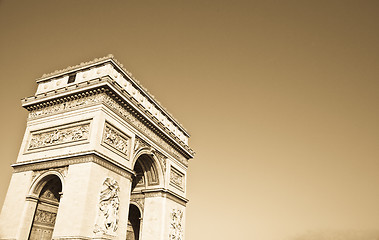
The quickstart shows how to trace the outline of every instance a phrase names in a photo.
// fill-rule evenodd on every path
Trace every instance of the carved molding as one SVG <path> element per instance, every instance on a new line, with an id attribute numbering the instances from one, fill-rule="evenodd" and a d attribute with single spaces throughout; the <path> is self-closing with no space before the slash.
<path id="1" fill-rule="evenodd" d="M 136 136 L 135 138 L 134 149 L 134 156 L 142 149 L 149 149 L 159 161 L 160 164 L 163 170 L 163 174 L 165 174 L 166 170 L 166 159 L 168 158 L 159 151 L 152 147 L 152 146 L 142 139 L 140 137 Z"/>
<path id="2" fill-rule="evenodd" d="M 119 193 L 120 189 L 117 181 L 111 178 L 106 178 L 103 183 L 102 189 L 100 194 L 100 198 L 98 206 L 98 213 L 96 221 L 95 228 L 93 232 L 97 234 L 100 233 L 107 234 L 114 233 L 118 230 L 119 212 L 119 204 L 120 206 Z"/>
<path id="3" fill-rule="evenodd" d="M 185 182 L 184 174 L 182 173 L 178 170 L 172 166 L 171 165 L 170 172 L 170 185 L 171 185 L 178 188 L 183 191 L 184 190 L 184 186 Z"/>
<path id="4" fill-rule="evenodd" d="M 67 125 L 63 125 L 42 130 L 31 132 L 30 140 L 28 146 L 27 151 L 31 151 L 36 149 L 65 144 L 75 142 L 84 141 L 89 139 L 90 120 L 83 123 L 84 122 L 72 124 Z"/>
<path id="5" fill-rule="evenodd" d="M 135 113 L 131 113 L 130 109 L 128 110 L 125 103 L 122 105 L 104 92 L 106 90 L 94 89 L 90 94 L 86 92 L 78 96 L 67 97 L 45 104 L 47 105 L 41 104 L 36 107 L 28 107 L 29 111 L 29 119 L 33 119 L 60 113 L 102 103 L 107 106 L 118 115 L 144 134 L 153 141 L 165 150 L 176 159 L 186 166 L 188 166 L 188 159 L 182 155 L 182 154 L 163 139 L 162 136 L 148 126 L 146 124 L 140 117 L 135 116 Z"/>
<path id="6" fill-rule="evenodd" d="M 163 174 L 164 176 L 166 172 L 167 160 L 166 162 L 167 157 L 163 155 L 163 154 L 158 151 L 155 151 L 154 153 L 155 155 L 158 159 L 159 160 L 163 170 Z"/>
<path id="7" fill-rule="evenodd" d="M 78 74 L 79 78 L 77 82 L 74 86 L 78 86 L 82 83 L 89 84 L 91 79 L 86 79 L 89 73 L 91 76 L 92 80 L 104 77 L 110 78 L 107 80 L 135 101 L 140 109 L 149 113 L 151 119 L 155 119 L 160 126 L 161 124 L 165 131 L 174 137 L 176 141 L 188 149 L 192 151 L 185 143 L 188 138 L 187 132 L 181 124 L 155 99 L 153 95 L 149 94 L 147 90 L 126 70 L 124 69 L 122 64 L 112 57 L 108 56 L 99 60 L 83 63 L 74 67 L 70 67 L 56 72 L 52 74 L 45 74 L 42 78 L 37 81 L 39 85 L 36 97 L 39 95 L 53 94 L 65 87 L 60 87 L 62 80 L 69 74 Z M 33 100 L 33 97 L 24 99 L 25 103 L 29 100 Z M 62 84 L 67 88 L 73 86 L 69 84 Z"/>
<path id="8" fill-rule="evenodd" d="M 184 236 L 183 223 L 183 215 L 184 215 L 182 210 L 173 208 L 171 211 L 170 216 L 170 225 L 169 240 L 183 240 Z"/>
<path id="9" fill-rule="evenodd" d="M 144 209 L 144 205 L 145 199 L 142 195 L 142 199 L 141 197 L 133 197 L 133 194 L 131 194 L 131 197 L 130 202 L 133 203 L 134 203 L 139 206 L 139 208 L 143 211 Z M 143 215 L 143 212 L 142 213 Z"/>
<path id="10" fill-rule="evenodd" d="M 32 176 L 32 180 L 36 179 L 37 178 L 43 174 L 50 171 L 56 171 L 60 173 L 64 178 L 67 176 L 68 170 L 68 166 L 64 166 L 66 167 L 53 168 L 38 170 L 34 170 Z"/>
<path id="11" fill-rule="evenodd" d="M 188 166 L 188 159 L 187 159 L 180 153 L 164 140 L 155 132 L 148 127 L 139 119 L 130 112 L 116 101 L 108 95 L 104 100 L 104 104 L 106 104 L 106 105 L 134 127 L 138 129 L 143 133 L 150 139 L 152 140 L 161 147 L 170 153 L 176 159 L 182 163 L 186 166 Z"/>
<path id="12" fill-rule="evenodd" d="M 166 196 L 166 198 L 171 200 L 185 207 L 187 202 L 189 201 L 186 199 L 180 198 L 173 194 L 169 193 L 167 193 Z"/>
<path id="13" fill-rule="evenodd" d="M 136 153 L 140 150 L 144 148 L 151 148 L 151 145 L 146 142 L 139 137 L 137 136 L 135 137 L 134 148 L 134 154 Z"/>
<path id="14" fill-rule="evenodd" d="M 186 206 L 186 204 L 188 201 L 189 200 L 177 194 L 170 190 L 158 189 L 157 190 L 147 191 L 143 191 L 145 198 L 148 198 L 161 197 L 169 199 L 183 206 Z"/>
<path id="15" fill-rule="evenodd" d="M 93 162 L 114 172 L 124 177 L 125 177 L 131 181 L 132 179 L 132 172 L 117 165 L 102 157 L 96 154 L 102 155 L 99 153 L 89 152 L 85 152 L 86 155 L 78 156 L 66 156 L 56 157 L 55 159 L 51 159 L 37 162 L 35 161 L 20 163 L 13 164 L 14 172 L 22 172 L 34 170 L 38 170 L 47 169 L 66 166 L 74 164 L 78 164 L 82 163 Z"/>
<path id="16" fill-rule="evenodd" d="M 55 202 L 59 200 L 57 199 L 52 191 L 48 189 L 49 190 L 44 191 L 42 195 L 40 197 L 41 199 L 45 199 Z"/>
<path id="17" fill-rule="evenodd" d="M 103 137 L 102 142 L 104 145 L 109 147 L 117 152 L 121 154 L 128 159 L 129 159 L 129 147 L 130 137 L 129 137 L 125 134 L 119 130 L 108 123 L 106 122 L 105 124 Z"/>
<path id="18" fill-rule="evenodd" d="M 160 197 L 164 197 L 164 193 L 160 191 L 158 192 L 149 192 L 145 193 L 145 197 L 147 198 Z"/>
<path id="19" fill-rule="evenodd" d="M 101 103 L 105 97 L 105 94 L 93 94 L 95 95 L 89 94 L 91 95 L 87 95 L 80 97 L 71 97 L 73 98 L 68 97 L 61 100 L 58 100 L 58 104 L 56 101 L 54 104 L 42 107 L 36 109 L 30 110 L 28 118 L 30 119 L 34 119 L 42 117 L 60 113 L 72 110 L 78 109 L 82 107 L 91 105 Z M 96 93 L 96 91 L 93 92 Z"/>
<path id="20" fill-rule="evenodd" d="M 35 223 L 40 224 L 52 226 L 54 226 L 57 214 L 58 213 L 55 213 L 39 209 L 37 209 L 35 214 L 34 221 Z"/>

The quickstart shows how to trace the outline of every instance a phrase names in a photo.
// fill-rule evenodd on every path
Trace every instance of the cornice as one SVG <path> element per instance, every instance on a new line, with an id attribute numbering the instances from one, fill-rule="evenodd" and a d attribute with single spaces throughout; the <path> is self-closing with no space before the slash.
<path id="1" fill-rule="evenodd" d="M 107 63 L 111 63 L 116 69 L 119 72 L 128 80 L 147 98 L 154 103 L 156 107 L 166 115 L 172 121 L 176 124 L 187 137 L 190 137 L 190 135 L 186 129 L 182 125 L 179 121 L 175 119 L 171 113 L 169 113 L 167 109 L 163 107 L 159 101 L 155 99 L 155 97 L 144 87 L 141 84 L 136 78 L 132 76 L 132 73 L 125 69 L 123 65 L 111 54 L 101 58 L 97 58 L 91 61 L 81 63 L 77 65 L 68 67 L 64 69 L 55 71 L 49 74 L 45 74 L 40 78 L 36 80 L 37 83 L 41 83 L 47 81 L 70 74 L 76 72 L 106 64 Z"/>
<path id="2" fill-rule="evenodd" d="M 68 87 L 63 87 L 47 93 L 39 94 L 33 97 L 22 99 L 22 106 L 32 113 L 29 113 L 31 117 L 34 110 L 35 111 L 60 104 L 64 104 L 73 101 L 80 101 L 81 98 L 89 97 L 93 104 L 100 103 L 107 105 L 104 101 L 104 99 L 98 101 L 94 96 L 103 93 L 105 93 L 112 98 L 114 102 L 118 104 L 135 116 L 140 121 L 155 132 L 170 145 L 186 155 L 188 159 L 194 157 L 194 151 L 167 128 L 164 126 L 153 116 L 126 91 L 108 76 L 73 85 L 69 90 Z"/>
<path id="3" fill-rule="evenodd" d="M 85 96 L 96 94 L 105 91 L 105 86 L 107 86 L 106 82 L 109 77 L 104 77 L 100 78 L 96 78 L 85 82 L 63 87 L 50 91 L 33 96 L 24 98 L 21 101 L 23 107 L 29 110 L 30 109 L 39 108 L 58 103 L 63 102 L 69 101 L 75 99 Z"/>
<path id="4" fill-rule="evenodd" d="M 15 172 L 21 172 L 33 170 L 36 170 L 59 167 L 82 163 L 93 162 L 98 164 L 131 180 L 133 174 L 134 176 L 134 171 L 108 158 L 96 151 L 90 151 L 88 152 L 84 152 L 80 154 L 71 155 L 67 154 L 68 155 L 57 156 L 49 158 L 39 159 L 34 159 L 30 161 L 18 162 L 11 165 Z"/>
<path id="5" fill-rule="evenodd" d="M 160 188 L 156 189 L 147 189 L 140 191 L 144 194 L 145 198 L 156 197 L 165 197 L 174 201 L 184 206 L 188 203 L 189 200 L 186 198 L 168 189 Z"/>
<path id="6" fill-rule="evenodd" d="M 129 94 L 123 89 L 113 80 L 110 81 L 111 85 L 112 91 L 107 92 L 110 96 L 123 105 L 125 105 L 125 101 L 134 107 L 143 118 L 139 118 L 149 126 L 154 126 L 167 136 L 167 138 L 172 141 L 175 142 L 184 149 L 191 158 L 194 156 L 195 152 L 172 132 L 166 127 L 156 118 L 149 113 L 144 107 L 144 106 L 138 103 L 134 97 Z M 127 98 L 121 99 L 116 95 L 118 94 Z M 136 112 L 132 110 L 133 113 Z M 146 121 L 149 119 L 151 121 Z"/>

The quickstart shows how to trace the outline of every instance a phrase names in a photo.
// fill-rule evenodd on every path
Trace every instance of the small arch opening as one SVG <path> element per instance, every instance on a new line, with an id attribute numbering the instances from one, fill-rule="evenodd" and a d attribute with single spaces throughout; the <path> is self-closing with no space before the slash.
<path id="1" fill-rule="evenodd" d="M 129 212 L 127 230 L 127 235 L 126 239 L 129 240 L 139 240 L 140 231 L 141 221 L 141 213 L 139 209 L 134 204 L 130 204 L 129 208 Z"/>
<path id="2" fill-rule="evenodd" d="M 35 210 L 32 224 L 29 236 L 29 240 L 48 240 L 52 239 L 52 236 L 54 228 L 59 205 L 60 197 L 62 190 L 62 183 L 59 177 L 53 175 L 49 175 L 49 176 L 41 180 L 41 182 L 39 185 L 41 190 L 38 195 L 37 204 Z"/>

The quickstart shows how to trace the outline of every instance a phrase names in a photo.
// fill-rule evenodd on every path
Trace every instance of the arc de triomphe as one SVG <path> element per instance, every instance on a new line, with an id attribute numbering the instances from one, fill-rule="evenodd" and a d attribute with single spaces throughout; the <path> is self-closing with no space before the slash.
<path id="1" fill-rule="evenodd" d="M 193 158 L 194 152 L 188 145 L 189 134 L 111 55 L 104 58 L 98 59 L 46 75 L 37 81 L 38 87 L 35 95 L 22 100 L 22 106 L 29 111 L 25 133 L 16 163 L 12 165 L 14 171 L 0 217 L 0 239 L 74 239 L 183 240 L 184 236 L 186 196 L 186 175 L 189 159 Z"/>

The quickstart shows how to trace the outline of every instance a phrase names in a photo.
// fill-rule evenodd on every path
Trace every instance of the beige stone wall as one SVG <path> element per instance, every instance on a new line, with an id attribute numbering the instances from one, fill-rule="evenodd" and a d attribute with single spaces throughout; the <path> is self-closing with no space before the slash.
<path id="1" fill-rule="evenodd" d="M 36 96 L 23 100 L 23 106 L 30 111 L 24 136 L 16 163 L 11 166 L 15 168 L 0 218 L 0 239 L 28 239 L 39 195 L 33 189 L 44 176 L 53 174 L 61 179 L 62 191 L 52 239 L 126 239 L 128 215 L 131 193 L 131 183 L 134 165 L 140 156 L 145 163 L 145 179 L 149 183 L 137 188 L 142 214 L 141 240 L 151 240 L 184 239 L 184 227 L 186 195 L 186 174 L 188 166 L 188 158 L 192 156 L 193 150 L 188 147 L 188 133 L 142 88 L 125 74 L 113 59 L 102 59 L 100 65 L 91 67 L 81 65 L 75 74 L 76 78 L 74 83 L 67 83 L 68 75 L 73 76 L 73 72 L 51 76 L 40 80 Z"/>
<path id="2" fill-rule="evenodd" d="M 30 185 L 32 178 L 32 171 L 25 172 L 15 173 L 12 176 L 6 197 L 5 199 L 0 217 L 0 239 L 25 239 L 21 237 L 25 231 L 29 231 L 24 227 L 30 223 L 31 223 L 33 215 L 29 215 L 26 213 L 30 211 L 30 205 L 26 203 L 26 197 L 28 194 L 30 189 Z"/>
<path id="3" fill-rule="evenodd" d="M 70 165 L 66 179 L 64 192 L 60 204 L 53 238 L 76 238 L 91 237 L 95 238 L 97 236 L 94 232 L 97 217 L 99 210 L 99 200 L 104 180 L 107 178 L 111 178 L 117 181 L 120 187 L 119 196 L 120 201 L 119 212 L 119 217 L 118 228 L 116 232 L 111 232 L 110 235 L 114 235 L 117 239 L 126 239 L 126 232 L 128 209 L 130 194 L 130 180 L 127 178 L 107 169 L 95 163 L 90 162 L 88 163 Z"/>
<path id="4" fill-rule="evenodd" d="M 143 225 L 141 230 L 142 232 L 142 240 L 165 239 L 163 233 L 164 224 L 163 217 L 165 213 L 165 205 L 166 199 L 162 197 L 149 197 L 145 199 L 145 202 L 143 220 Z"/>
<path id="5" fill-rule="evenodd" d="M 40 159 L 46 159 L 60 157 L 65 157 L 71 155 L 87 152 L 94 149 L 97 137 L 97 136 L 101 130 L 101 120 L 99 114 L 100 106 L 93 106 L 86 109 L 81 109 L 68 113 L 63 113 L 34 120 L 28 121 L 24 137 L 20 150 L 17 162 L 22 162 Z M 84 130 L 80 129 L 82 126 Z"/>

